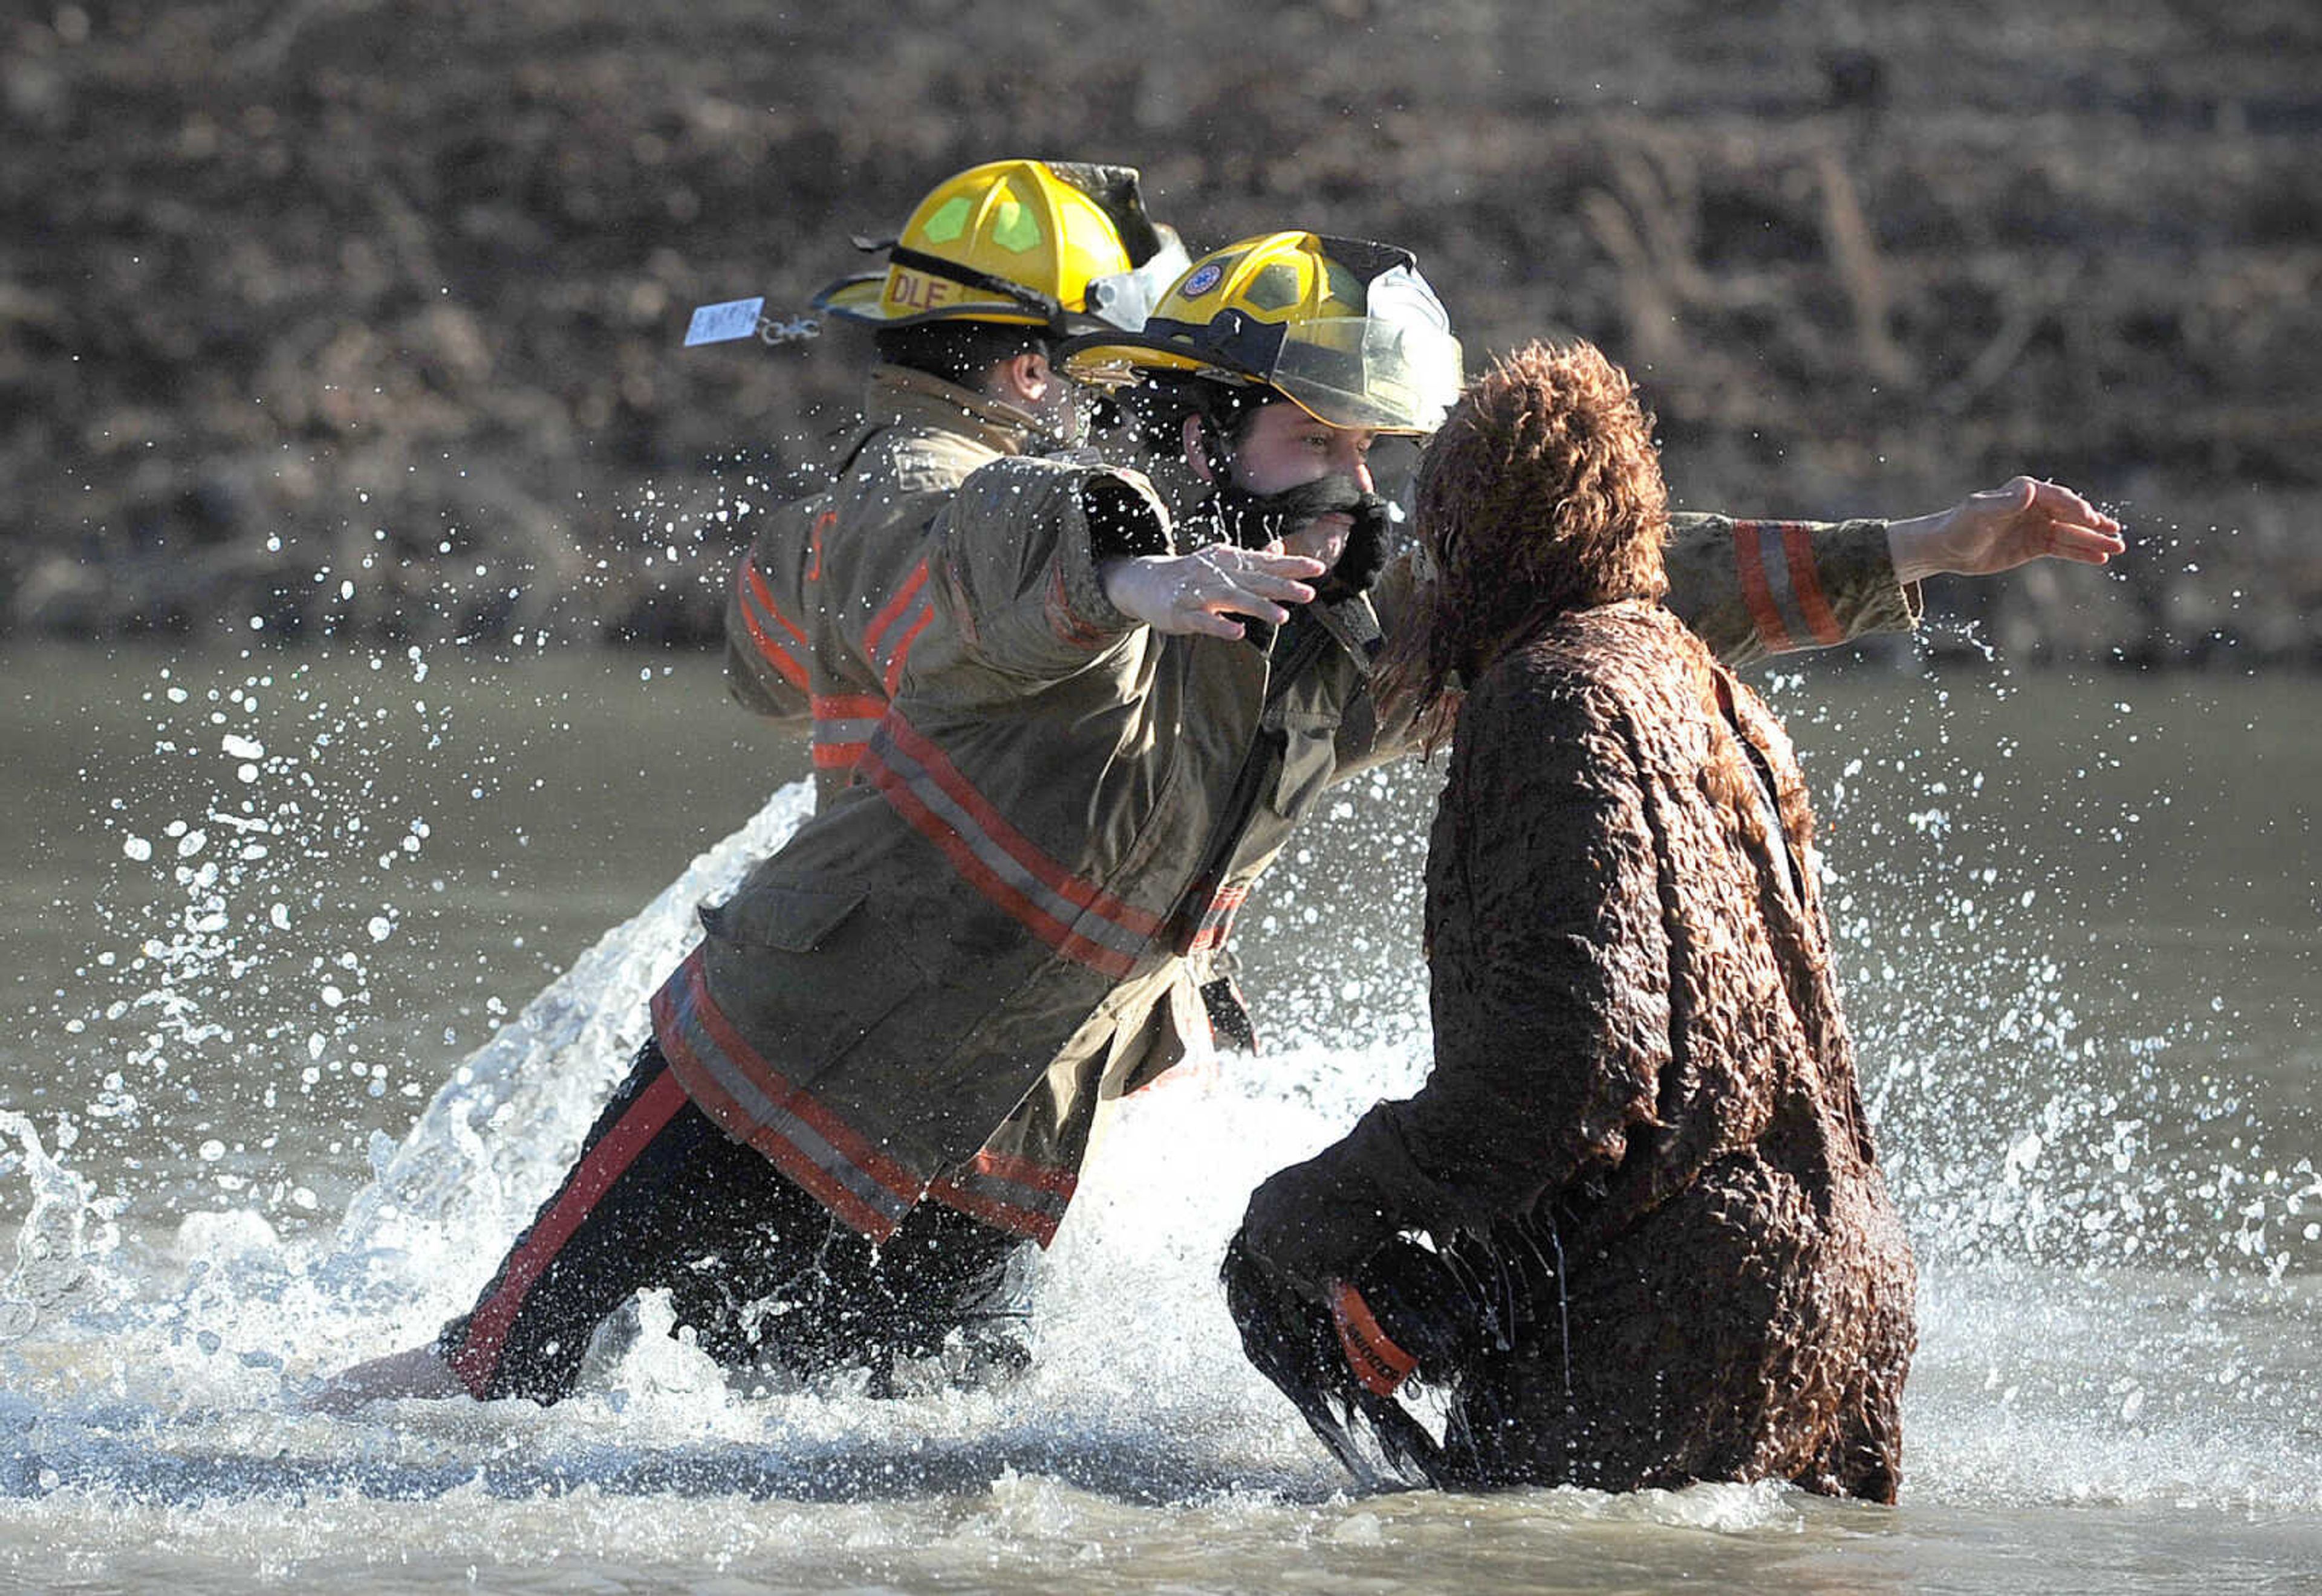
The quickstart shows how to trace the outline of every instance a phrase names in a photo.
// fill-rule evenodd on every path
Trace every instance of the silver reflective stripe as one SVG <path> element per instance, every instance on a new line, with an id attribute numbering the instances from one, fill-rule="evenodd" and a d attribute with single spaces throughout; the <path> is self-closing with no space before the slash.
<path id="1" fill-rule="evenodd" d="M 814 722 L 811 735 L 814 742 L 819 743 L 859 744 L 867 743 L 880 724 L 878 720 L 867 718 L 818 718 Z"/>
<path id="2" fill-rule="evenodd" d="M 1016 1209 L 1060 1218 L 1069 1205 L 1072 1194 L 1056 1192 L 1009 1179 L 995 1173 L 970 1169 L 953 1175 L 952 1180 L 958 1187 L 983 1192 L 995 1201 Z"/>
<path id="3" fill-rule="evenodd" d="M 891 737 L 878 738 L 878 756 L 923 805 L 946 823 L 981 863 L 1071 934 L 1129 959 L 1141 954 L 1150 939 L 1119 925 L 1093 907 L 1084 908 L 1049 888 L 998 843 L 923 768 L 907 755 Z"/>
<path id="4" fill-rule="evenodd" d="M 873 661 L 883 681 L 901 661 L 920 626 L 933 609 L 932 597 L 923 592 L 905 612 L 891 622 L 882 635 Z"/>
<path id="5" fill-rule="evenodd" d="M 1789 634 L 1789 646 L 1798 647 L 1815 638 L 1815 632 L 1807 623 L 1797 597 L 1785 542 L 1783 523 L 1758 523 L 1759 554 L 1769 594 Z"/>
<path id="6" fill-rule="evenodd" d="M 769 1099 L 720 1048 L 699 1020 L 693 991 L 681 989 L 673 1008 L 689 1051 L 754 1124 L 774 1133 L 870 1208 L 899 1223 L 913 1203 L 898 1196 L 827 1141 L 811 1125 Z"/>

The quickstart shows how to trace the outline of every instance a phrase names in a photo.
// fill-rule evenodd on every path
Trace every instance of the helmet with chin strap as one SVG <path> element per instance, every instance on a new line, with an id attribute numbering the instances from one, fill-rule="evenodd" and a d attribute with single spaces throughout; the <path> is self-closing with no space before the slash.
<path id="1" fill-rule="evenodd" d="M 887 253 L 886 270 L 840 278 L 814 296 L 816 310 L 884 328 L 958 320 L 1041 327 L 1058 337 L 1098 330 L 1133 330 L 1141 324 L 1164 286 L 1184 267 L 1187 256 L 1174 230 L 1154 223 L 1146 213 L 1135 168 L 1025 160 L 981 164 L 946 179 L 919 203 L 898 237 L 855 240 L 859 248 Z"/>
<path id="2" fill-rule="evenodd" d="M 1175 281 L 1138 330 L 1092 333 L 1067 340 L 1056 351 L 1061 369 L 1078 380 L 1111 388 L 1171 388 L 1186 378 L 1279 394 L 1330 426 L 1421 435 L 1433 432 L 1457 400 L 1463 382 L 1461 349 L 1444 308 L 1407 251 L 1391 245 L 1285 231 L 1245 239 L 1203 256 Z"/>

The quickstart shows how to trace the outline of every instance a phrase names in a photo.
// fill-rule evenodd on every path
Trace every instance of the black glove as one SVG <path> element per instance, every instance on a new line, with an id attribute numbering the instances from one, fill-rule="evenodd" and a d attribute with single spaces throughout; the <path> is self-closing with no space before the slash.
<path id="1" fill-rule="evenodd" d="M 1352 1373 L 1330 1311 L 1293 1291 L 1252 1257 L 1243 1236 L 1236 1236 L 1220 1270 L 1230 1311 L 1240 1334 L 1245 1354 L 1290 1400 L 1334 1456 L 1366 1485 L 1379 1483 L 1377 1471 L 1357 1437 L 1367 1429 L 1389 1471 L 1407 1481 L 1444 1487 L 1457 1482 L 1439 1445 L 1414 1418 Z"/>
<path id="2" fill-rule="evenodd" d="M 1355 1279 L 1332 1281 L 1327 1306 L 1295 1290 L 1256 1257 L 1245 1231 L 1230 1243 L 1220 1273 L 1248 1360 L 1290 1400 L 1319 1438 L 1357 1478 L 1374 1483 L 1376 1472 L 1358 1438 L 1367 1430 L 1388 1469 L 1404 1479 L 1446 1489 L 1469 1483 L 1460 1455 L 1447 1452 L 1392 1398 L 1406 1379 L 1420 1377 L 1448 1383 L 1467 1366 L 1468 1354 L 1487 1331 L 1488 1313 L 1436 1254 L 1405 1239 L 1394 1239 L 1372 1253 Z"/>
<path id="3" fill-rule="evenodd" d="M 1368 590 L 1384 570 L 1389 556 L 1390 506 L 1388 501 L 1376 493 L 1367 493 L 1347 508 L 1353 523 L 1343 554 L 1318 585 L 1318 595 L 1323 602 L 1339 602 Z"/>
<path id="4" fill-rule="evenodd" d="M 1239 1236 L 1254 1262 L 1308 1301 L 1326 1304 L 1330 1283 L 1353 1278 L 1358 1265 L 1400 1228 L 1396 1219 L 1384 1210 L 1374 1183 L 1333 1148 L 1306 1162 L 1281 1170 L 1256 1188 L 1248 1207 Z"/>

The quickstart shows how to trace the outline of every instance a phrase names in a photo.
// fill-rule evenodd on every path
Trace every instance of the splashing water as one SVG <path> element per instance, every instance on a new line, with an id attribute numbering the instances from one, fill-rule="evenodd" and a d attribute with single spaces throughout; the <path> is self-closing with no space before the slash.
<path id="1" fill-rule="evenodd" d="M 374 1138 L 374 1181 L 353 1203 L 339 1232 L 337 1264 L 386 1249 L 448 1245 L 462 1235 L 514 1235 L 562 1175 L 591 1118 L 629 1068 L 649 1026 L 646 1005 L 653 990 L 698 940 L 697 906 L 728 896 L 751 863 L 777 849 L 812 808 L 811 789 L 796 784 L 780 793 L 751 821 L 696 862 L 638 915 L 603 938 L 455 1071 L 399 1147 Z"/>
<path id="2" fill-rule="evenodd" d="M 0 1180 L 23 1171 L 31 1193 L 30 1207 L 15 1238 L 14 1267 L 0 1288 L 0 1343 L 23 1339 L 44 1320 L 53 1322 L 105 1293 L 103 1278 L 91 1263 L 117 1246 L 119 1236 L 109 1222 L 114 1207 L 96 1200 L 94 1188 L 48 1156 L 34 1126 L 22 1115 L 0 1110 L 0 1142 L 14 1139 L 18 1151 L 0 1154 Z"/>
<path id="3" fill-rule="evenodd" d="M 1394 777 L 1325 817 L 1246 920 L 1275 1051 L 1161 1084 L 1122 1106 L 1041 1274 L 1035 1371 L 1010 1391 L 873 1401 L 849 1386 L 743 1398 L 646 1303 L 644 1336 L 558 1409 L 405 1402 L 334 1420 L 297 1404 L 322 1373 L 425 1337 L 467 1302 L 553 1181 L 644 1033 L 645 998 L 694 936 L 691 916 L 806 813 L 805 788 L 789 788 L 468 1053 L 400 1141 L 372 1137 L 371 1176 L 334 1232 L 298 1229 L 297 1169 L 207 1190 L 226 1205 L 142 1229 L 74 1163 L 138 1117 L 168 1122 L 185 1162 L 233 1175 L 235 1141 L 313 1097 L 288 1092 L 240 1117 L 155 1092 L 247 1040 L 257 983 L 302 995 L 289 1056 L 303 1058 L 309 1017 L 382 1007 L 387 978 L 270 950 L 273 904 L 311 917 L 314 889 L 218 853 L 241 794 L 119 825 L 124 871 L 160 866 L 168 934 L 141 940 L 118 1117 L 60 1120 L 45 1142 L 31 1114 L 0 1109 L 0 1203 L 23 1218 L 0 1307 L 0 1571 L 21 1543 L 126 1582 L 182 1584 L 190 1559 L 221 1560 L 279 1581 L 334 1572 L 361 1589 L 495 1567 L 512 1589 L 525 1558 L 601 1569 L 610 1582 L 750 1576 L 738 1589 L 1095 1587 L 1278 1585 L 1287 1565 L 1352 1583 L 1458 1555 L 1479 1589 L 1611 1589 L 1622 1569 L 1671 1582 L 1824 1565 L 1846 1585 L 1877 1576 L 1882 1539 L 1919 1569 L 2006 1537 L 2025 1509 L 2097 1568 L 2107 1543 L 2276 1564 L 2277 1543 L 2322 1527 L 2322 1440 L 2311 1429 L 2314 1176 L 2289 1122 L 2235 1074 L 2247 1024 L 2171 995 L 2161 1023 L 2105 993 L 2071 936 L 2113 924 L 2075 898 L 2056 929 L 2029 914 L 2074 889 L 1994 813 L 2021 798 L 2005 738 L 1966 751 L 1945 742 L 1958 704 L 1883 741 L 1861 728 L 1892 697 L 1819 682 L 1792 727 L 1851 749 L 1809 774 L 1823 789 L 1850 1002 L 1891 1172 L 1926 1265 L 1904 1511 L 1884 1518 L 1768 1489 L 1356 1500 L 1287 1408 L 1243 1363 L 1214 1283 L 1214 1265 L 1252 1183 L 1335 1136 L 1372 1098 L 1416 1084 L 1427 1051 L 1411 879 L 1431 779 Z M 337 760 L 375 726 L 341 707 L 285 766 L 275 734 L 219 734 L 235 789 L 295 780 L 324 732 Z M 385 917 L 396 950 L 416 931 L 407 898 L 343 890 L 346 861 L 380 853 L 331 854 L 354 934 Z M 326 1053 L 369 1058 L 375 1034 L 356 1023 L 325 1036 Z M 292 827 L 264 834 L 270 859 L 297 856 L 312 840 Z M 340 979 L 372 1001 L 327 1008 L 315 983 Z M 158 1537 L 179 1550 L 142 1565 L 124 1548 Z M 416 812 L 379 773 L 390 814 Z"/>

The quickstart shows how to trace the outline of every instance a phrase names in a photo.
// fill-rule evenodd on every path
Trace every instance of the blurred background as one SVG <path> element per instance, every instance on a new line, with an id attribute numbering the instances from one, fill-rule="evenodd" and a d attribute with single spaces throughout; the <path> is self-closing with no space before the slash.
<path id="1" fill-rule="evenodd" d="M 763 294 L 774 315 L 862 262 L 848 235 L 888 232 L 949 171 L 1004 154 L 1129 161 L 1195 251 L 1269 225 L 1304 225 L 1409 244 L 1451 306 L 1475 360 L 1542 332 L 1586 334 L 1632 366 L 1658 411 L 1674 493 L 1687 506 L 1801 516 L 1920 513 L 2022 470 L 2071 482 L 2129 520 L 2135 546 L 2108 579 L 2039 570 L 1930 597 L 2015 661 L 2256 667 L 2322 665 L 2322 10 L 2308 0 L 1891 6 L 1854 0 L 1625 0 L 1617 4 L 1023 4 L 797 6 L 708 0 L 667 8 L 592 1 L 32 0 L 5 27 L 0 160 L 0 637 L 213 634 L 243 643 L 707 644 L 748 509 L 809 477 L 849 418 L 869 339 L 842 325 L 804 347 L 679 346 L 694 305 Z"/>
<path id="2" fill-rule="evenodd" d="M 2322 6 L 2314 0 L 1427 0 L 616 5 L 604 0 L 19 0 L 0 21 L 0 1587 L 414 1589 L 1016 1590 L 1436 1588 L 1451 1556 L 1471 1589 L 2074 1590 L 2309 1589 L 2322 1537 L 2322 745 L 2314 714 L 2322 635 Z M 1872 1518 L 1789 1493 L 1358 1499 L 1236 1354 L 1214 1268 L 1249 1185 L 1423 1074 L 1428 1042 L 1418 866 L 1440 766 L 1399 765 L 1339 789 L 1253 899 L 1236 938 L 1267 1046 L 1135 1099 L 1058 1244 L 1034 1384 L 990 1403 L 732 1397 L 697 1355 L 655 1336 L 597 1392 L 547 1414 L 302 1413 L 303 1382 L 433 1333 L 565 1167 L 708 899 L 797 817 L 806 743 L 724 702 L 713 643 L 731 563 L 768 504 L 813 480 L 846 432 L 872 349 L 860 327 L 789 347 L 681 345 L 694 306 L 756 296 L 791 315 L 952 171 L 1012 154 L 1128 162 L 1193 249 L 1290 224 L 1411 245 L 1481 361 L 1534 334 L 1586 334 L 1632 368 L 1655 410 L 1683 506 L 1805 517 L 1924 513 L 2024 470 L 2071 482 L 2130 524 L 2123 560 L 1930 585 L 1919 638 L 1777 661 L 1751 674 L 1790 724 L 1815 790 L 1848 1007 L 1881 1155 L 1923 1265 L 1906 1509 Z"/>

